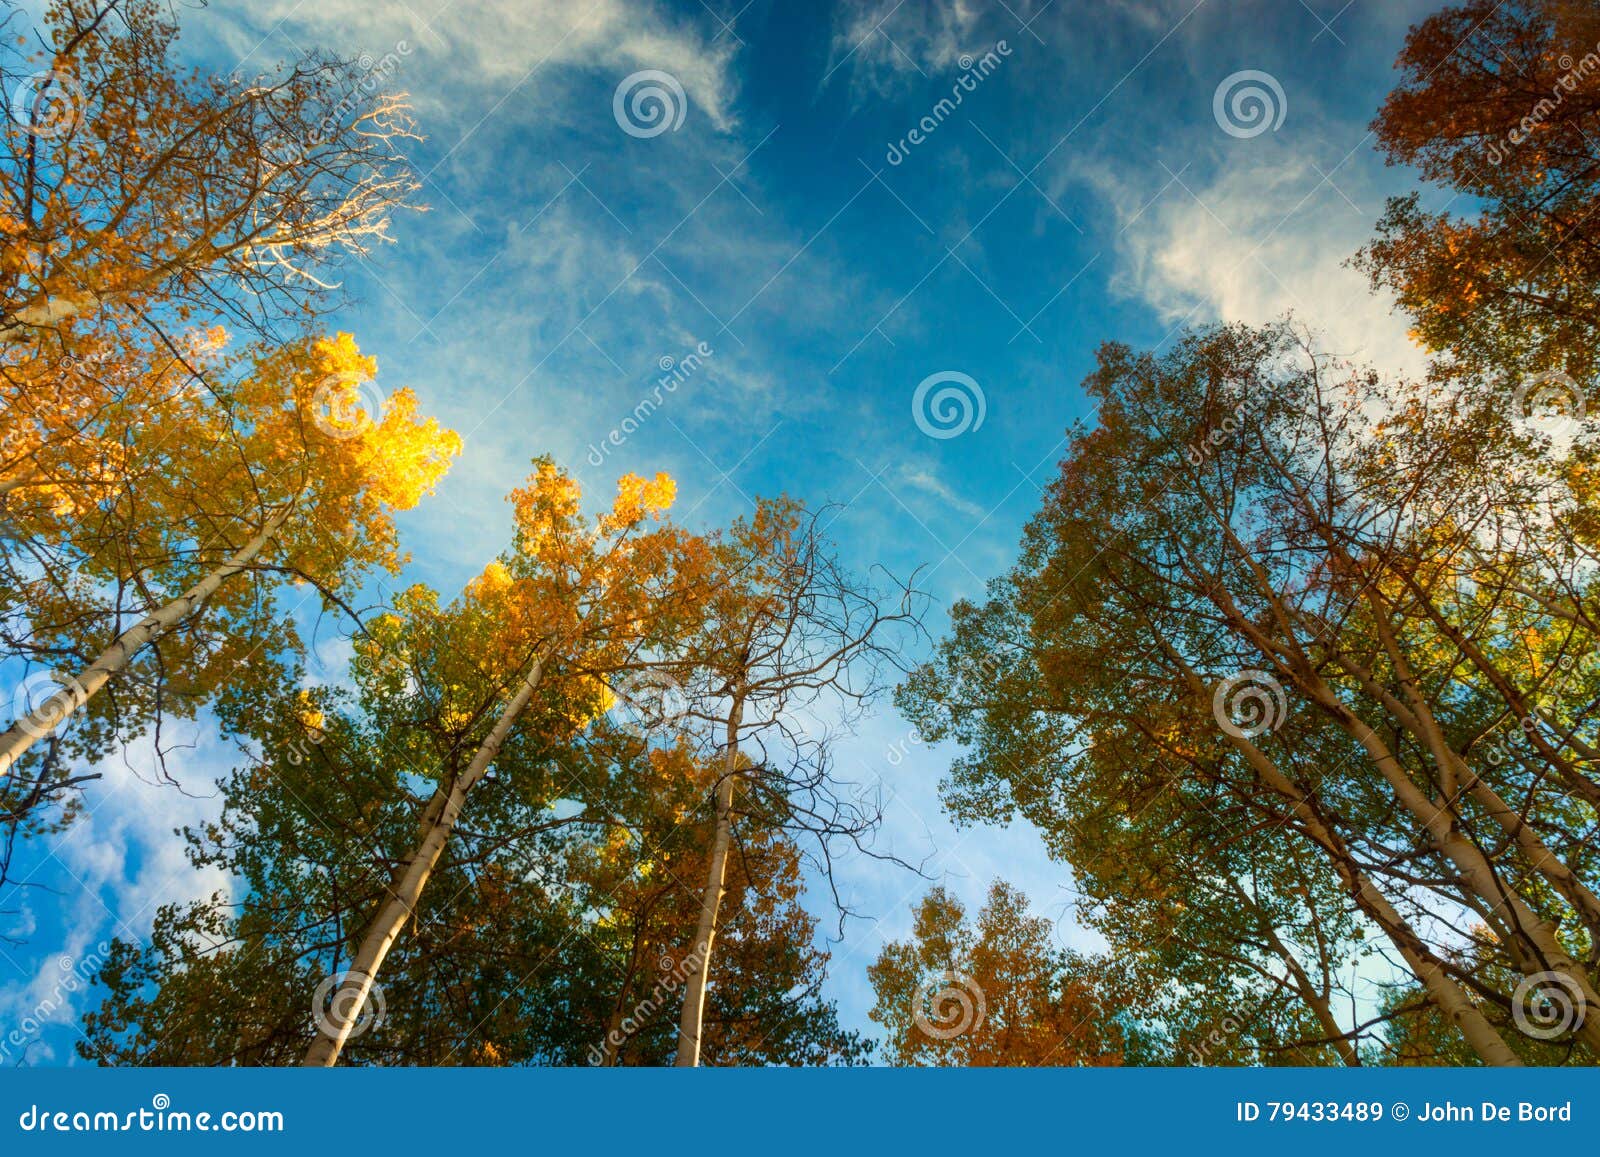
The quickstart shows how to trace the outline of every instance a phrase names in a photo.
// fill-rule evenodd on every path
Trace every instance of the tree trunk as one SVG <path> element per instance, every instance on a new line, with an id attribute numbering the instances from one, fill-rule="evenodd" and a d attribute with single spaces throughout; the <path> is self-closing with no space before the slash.
<path id="1" fill-rule="evenodd" d="M 1521 1061 L 1453 979 L 1385 895 L 1366 876 L 1300 790 L 1249 740 L 1230 735 L 1230 742 L 1242 753 L 1267 786 L 1286 801 L 1309 835 L 1327 854 L 1356 904 L 1383 929 L 1442 1013 L 1459 1029 L 1480 1059 L 1492 1066 L 1521 1066 Z"/>
<path id="2" fill-rule="evenodd" d="M 542 657 L 536 657 L 523 675 L 521 685 L 503 709 L 490 732 L 465 769 L 450 784 L 438 787 L 422 813 L 420 842 L 396 872 L 389 897 L 366 930 L 329 1016 L 335 1032 L 320 1032 L 307 1051 L 304 1066 L 334 1066 L 371 993 L 378 970 L 408 921 L 414 918 L 419 900 L 453 833 L 469 791 L 483 777 L 540 683 L 544 669 Z"/>
<path id="3" fill-rule="evenodd" d="M 1306 689 L 1368 754 L 1393 790 L 1396 802 L 1417 820 L 1469 890 L 1485 903 L 1487 911 L 1497 914 L 1506 934 L 1502 941 L 1524 975 L 1535 977 L 1552 970 L 1570 979 L 1585 1004 L 1575 1032 L 1593 1048 L 1600 1049 L 1600 998 L 1587 974 L 1560 943 L 1551 924 L 1541 919 L 1522 896 L 1502 881 L 1483 852 L 1456 828 L 1453 814 L 1425 796 L 1375 731 L 1344 704 L 1319 676 Z"/>
<path id="4" fill-rule="evenodd" d="M 743 705 L 742 698 L 736 694 L 730 708 L 724 773 L 716 791 L 716 827 L 707 882 L 703 896 L 696 937 L 687 960 L 688 965 L 675 1067 L 696 1067 L 700 1061 L 707 979 L 722 897 L 725 890 L 726 867 L 731 845 L 731 818 L 738 753 L 738 737 Z"/>
<path id="5" fill-rule="evenodd" d="M 72 712 L 82 707 L 125 667 L 142 647 L 162 637 L 194 612 L 227 580 L 248 567 L 282 527 L 294 507 L 290 502 L 269 520 L 262 532 L 186 592 L 122 634 L 82 672 L 62 685 L 72 704 L 65 710 L 50 710 L 48 702 L 17 721 L 0 736 L 0 775 L 8 771 L 35 742 L 57 729 Z"/>
<path id="6" fill-rule="evenodd" d="M 1295 990 L 1310 1009 L 1331 1045 L 1335 1048 L 1344 1064 L 1353 1067 L 1360 1066 L 1361 1062 L 1354 1043 L 1339 1023 L 1323 990 L 1318 989 L 1290 948 L 1278 935 L 1270 920 L 1238 882 L 1230 877 L 1229 883 L 1233 892 L 1256 916 L 1263 935 L 1272 949 L 1284 962 L 1290 974 Z"/>
<path id="7" fill-rule="evenodd" d="M 1401 673 L 1412 707 L 1407 707 L 1386 690 L 1369 670 L 1347 657 L 1339 656 L 1339 664 L 1377 698 L 1412 736 L 1429 750 L 1440 770 L 1441 806 L 1449 806 L 1454 815 L 1454 802 L 1464 791 L 1483 806 L 1500 829 L 1517 843 L 1531 867 L 1545 878 L 1557 892 L 1570 903 L 1592 938 L 1600 938 L 1600 900 L 1517 813 L 1483 780 L 1449 744 L 1426 702 L 1411 689 L 1415 681 L 1406 670 Z"/>

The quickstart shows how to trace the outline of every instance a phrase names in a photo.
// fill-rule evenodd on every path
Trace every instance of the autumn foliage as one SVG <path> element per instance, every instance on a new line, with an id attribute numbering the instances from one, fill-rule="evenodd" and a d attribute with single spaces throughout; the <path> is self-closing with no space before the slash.
<path id="1" fill-rule="evenodd" d="M 173 719 L 216 732 L 236 749 L 213 819 L 174 835 L 191 864 L 231 890 L 156 912 L 149 937 L 116 941 L 78 1049 L 86 1060 L 125 1065 L 1141 1065 L 1594 1064 L 1600 1057 L 1600 615 L 1600 437 L 1583 408 L 1600 372 L 1600 12 L 1576 0 L 1468 0 L 1411 29 L 1374 129 L 1380 151 L 1426 185 L 1391 202 L 1356 262 L 1406 315 L 1430 363 L 1417 382 L 1334 355 L 1300 322 L 1192 326 L 1151 352 L 1108 341 L 1083 385 L 1096 416 L 1074 428 L 1013 561 L 922 647 L 923 596 L 834 541 L 835 512 L 786 495 L 759 498 L 721 527 L 696 524 L 668 474 L 625 474 L 596 494 L 534 445 L 527 477 L 508 488 L 509 536 L 455 588 L 413 582 L 399 515 L 428 500 L 464 447 L 428 398 L 389 378 L 340 322 L 342 262 L 385 240 L 420 187 L 403 154 L 416 131 L 403 96 L 370 88 L 350 61 L 312 52 L 254 79 L 182 68 L 174 9 L 155 0 L 55 0 L 29 59 L 7 57 L 0 87 L 33 94 L 0 128 L 0 668 L 19 689 L 0 733 L 0 899 L 22 884 L 12 862 L 78 819 L 107 760 L 149 756 L 148 790 L 208 790 L 167 765 Z M 1075 951 L 1018 888 L 996 881 L 974 915 L 937 879 L 865 969 L 878 1041 L 845 1024 L 825 985 L 847 957 L 828 941 L 856 915 L 834 877 L 842 855 L 911 870 L 874 843 L 881 803 L 838 764 L 837 743 L 894 687 L 920 741 L 951 745 L 943 802 L 960 823 L 1030 824 L 1060 869 L 1073 925 L 1104 948 Z M 310 678 L 305 628 L 333 623 L 350 661 Z"/>

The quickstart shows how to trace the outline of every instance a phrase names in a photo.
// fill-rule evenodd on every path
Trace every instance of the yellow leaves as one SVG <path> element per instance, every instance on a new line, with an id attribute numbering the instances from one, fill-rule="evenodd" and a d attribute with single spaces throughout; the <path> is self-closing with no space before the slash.
<path id="1" fill-rule="evenodd" d="M 526 485 L 513 489 L 508 499 L 512 503 L 516 522 L 520 528 L 531 528 L 539 524 L 574 518 L 578 515 L 581 490 L 577 482 L 548 459 L 536 461 L 534 472 Z"/>
<path id="2" fill-rule="evenodd" d="M 512 586 L 513 580 L 506 566 L 498 559 L 489 563 L 481 574 L 470 581 L 467 587 L 468 597 L 483 601 L 502 595 Z"/>
<path id="3" fill-rule="evenodd" d="M 433 418 L 417 419 L 417 397 L 408 389 L 400 389 L 389 397 L 382 421 L 365 439 L 365 448 L 371 456 L 373 494 L 377 500 L 396 510 L 408 510 L 433 489 L 462 448 L 460 436 Z"/>
<path id="4" fill-rule="evenodd" d="M 325 734 L 325 716 L 307 690 L 302 689 L 296 694 L 295 707 L 296 719 L 305 730 L 313 743 L 320 743 Z"/>
<path id="5" fill-rule="evenodd" d="M 674 502 L 677 484 L 666 474 L 659 471 L 651 481 L 630 472 L 618 480 L 618 494 L 611 513 L 604 523 L 607 529 L 621 529 L 633 526 L 649 517 L 659 518 Z"/>

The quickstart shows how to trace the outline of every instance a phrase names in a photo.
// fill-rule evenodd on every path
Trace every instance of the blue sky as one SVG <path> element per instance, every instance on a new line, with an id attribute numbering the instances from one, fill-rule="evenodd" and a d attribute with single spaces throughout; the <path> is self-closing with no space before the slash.
<path id="1" fill-rule="evenodd" d="M 936 601 L 928 626 L 941 632 L 945 607 L 1003 570 L 1061 450 L 1064 427 L 1088 413 L 1079 385 L 1101 340 L 1157 347 L 1190 321 L 1267 319 L 1292 308 L 1339 352 L 1400 369 L 1416 364 L 1401 323 L 1344 262 L 1369 233 L 1387 194 L 1409 188 L 1411 176 L 1381 164 L 1367 132 L 1407 26 L 1437 5 L 1404 0 L 921 0 L 786 4 L 762 0 L 215 0 L 184 15 L 184 49 L 208 68 L 256 73 L 314 46 L 395 63 L 393 86 L 410 92 L 427 139 L 414 150 L 430 211 L 398 220 L 394 242 L 348 273 L 355 300 L 337 321 L 378 358 L 382 387 L 408 386 L 466 441 L 462 457 L 435 497 L 401 523 L 415 562 L 405 577 L 453 592 L 505 544 L 510 523 L 503 499 L 536 454 L 551 453 L 599 495 L 624 471 L 669 471 L 679 482 L 679 513 L 695 526 L 726 523 L 761 493 L 843 503 L 834 531 L 850 561 L 923 576 Z M 204 736 L 177 765 L 185 791 L 148 785 L 148 755 L 131 750 L 93 790 L 90 818 L 48 846 L 26 850 L 40 884 L 25 912 L 26 944 L 0 946 L 0 1026 L 11 1026 L 61 989 L 62 960 L 78 961 L 114 929 L 142 936 L 159 904 L 227 887 L 188 868 L 171 828 L 209 813 L 210 780 L 230 757 Z M 996 875 L 1023 886 L 1074 947 L 1095 943 L 1072 923 L 1070 878 L 1026 828 L 956 830 L 938 807 L 937 786 L 950 752 L 925 747 L 886 703 L 838 753 L 842 775 L 884 788 L 888 811 L 879 846 L 917 863 L 975 905 Z M 850 1024 L 867 1028 L 865 968 L 885 938 L 904 934 L 925 881 L 880 863 L 846 860 L 840 883 L 860 913 L 835 951 L 829 988 Z M 930 437 L 912 409 L 919 382 L 959 373 L 982 395 L 983 422 L 953 437 Z M 617 90 L 639 72 L 666 73 L 673 128 L 618 120 Z M 594 454 L 675 361 L 705 345 L 703 363 L 594 466 Z M 70 989 L 29 1061 L 66 1064 L 72 1039 Z M 1241 83 L 1267 93 L 1268 125 L 1231 121 L 1227 98 Z M 891 163 L 889 152 L 927 116 L 935 127 Z M 345 646 L 325 636 L 326 671 L 337 672 Z M 934 108 L 960 87 L 959 107 Z"/>

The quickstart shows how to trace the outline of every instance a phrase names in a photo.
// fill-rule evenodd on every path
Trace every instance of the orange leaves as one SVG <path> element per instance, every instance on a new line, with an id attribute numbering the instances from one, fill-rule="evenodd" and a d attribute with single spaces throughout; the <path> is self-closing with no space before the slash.
<path id="1" fill-rule="evenodd" d="M 676 493 L 676 484 L 667 474 L 658 472 L 652 480 L 646 480 L 632 473 L 624 475 L 618 482 L 618 494 L 611 514 L 602 521 L 602 527 L 609 532 L 631 527 L 648 518 L 660 518 L 673 503 Z"/>
<path id="2" fill-rule="evenodd" d="M 695 572 L 677 566 L 689 537 L 669 525 L 656 526 L 673 496 L 673 482 L 663 474 L 652 480 L 624 477 L 613 509 L 592 519 L 583 516 L 579 485 L 549 460 L 538 460 L 525 484 L 510 492 L 516 531 L 512 548 L 485 566 L 447 607 L 427 587 L 414 588 L 396 602 L 395 613 L 369 623 L 369 638 L 358 645 L 358 658 L 372 692 L 382 698 L 411 696 L 413 680 L 432 689 L 432 719 L 453 746 L 469 739 L 493 716 L 505 686 L 537 661 L 540 668 L 537 699 L 519 728 L 544 742 L 566 743 L 613 704 L 607 678 L 628 666 L 672 620 L 663 608 L 695 580 Z"/>
<path id="3" fill-rule="evenodd" d="M 968 1066 L 1117 1065 L 1122 1061 L 1122 1031 L 1116 1020 L 1115 983 L 1103 963 L 1060 951 L 1052 943 L 1049 922 L 1029 915 L 1025 895 L 1009 885 L 996 881 L 974 926 L 967 921 L 961 904 L 942 887 L 930 891 L 918 907 L 912 941 L 888 943 L 868 972 L 878 1002 L 869 1015 L 889 1030 L 890 1059 L 899 1064 L 944 1064 Z"/>

